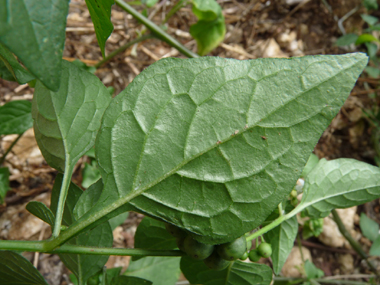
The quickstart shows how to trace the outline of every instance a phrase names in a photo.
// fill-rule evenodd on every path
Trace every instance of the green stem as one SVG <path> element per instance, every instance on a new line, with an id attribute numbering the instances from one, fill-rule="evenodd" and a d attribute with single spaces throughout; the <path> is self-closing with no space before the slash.
<path id="1" fill-rule="evenodd" d="M 171 46 L 175 48 L 179 51 L 184 55 L 190 58 L 195 58 L 199 57 L 199 56 L 188 49 L 167 33 L 154 23 L 145 17 L 140 13 L 133 8 L 122 0 L 115 0 L 115 3 L 124 10 L 130 14 L 136 19 L 143 23 L 149 30 L 159 38 L 167 43 Z"/>
<path id="2" fill-rule="evenodd" d="M 284 221 L 292 217 L 294 215 L 292 214 L 295 209 L 293 211 L 285 215 L 280 216 L 275 220 L 271 223 L 266 226 L 255 232 L 251 235 L 246 238 L 247 241 L 250 241 L 262 235 L 272 229 L 279 225 Z"/>
<path id="3" fill-rule="evenodd" d="M 340 232 L 347 240 L 355 251 L 364 259 L 365 259 L 372 272 L 374 272 L 378 277 L 380 276 L 375 266 L 368 260 L 368 256 L 357 242 L 346 229 L 343 223 L 335 209 L 334 208 L 331 212 L 334 220 L 337 225 Z"/>
<path id="4" fill-rule="evenodd" d="M 103 266 L 102 276 L 102 280 L 101 285 L 106 285 L 107 283 L 107 279 L 106 281 L 107 276 L 106 273 L 107 269 L 106 271 L 106 266 Z"/>
<path id="5" fill-rule="evenodd" d="M 24 133 L 21 134 L 15 139 L 7 150 L 4 154 L 0 159 L 0 165 L 2 165 L 5 160 L 6 156 L 9 154 L 12 149 L 16 144 L 21 137 Z"/>
<path id="6" fill-rule="evenodd" d="M 278 206 L 279 216 L 283 216 L 284 212 L 283 211 L 282 204 L 281 202 Z"/>
<path id="7" fill-rule="evenodd" d="M 60 233 L 64 207 L 70 184 L 73 170 L 73 168 L 69 162 L 68 163 L 69 159 L 67 157 L 66 161 L 64 174 L 61 187 L 60 192 L 57 208 L 52 236 L 53 238 L 57 238 L 58 237 Z"/>
<path id="8" fill-rule="evenodd" d="M 130 256 L 137 256 L 141 257 L 148 256 L 182 256 L 186 254 L 181 251 L 177 250 L 165 250 L 143 249 L 139 249 L 131 248 L 133 249 L 121 248 L 91 247 L 74 245 L 63 245 L 57 249 L 51 250 L 47 247 L 48 243 L 47 241 L 23 241 L 1 240 L 0 243 L 0 250 L 17 250 L 33 252 L 39 252 L 55 254 L 56 253 L 82 254 L 93 255 L 107 255 Z"/>
<path id="9" fill-rule="evenodd" d="M 97 70 L 99 68 L 110 60 L 114 57 L 127 49 L 131 46 L 142 41 L 155 37 L 153 35 L 149 34 L 148 35 L 144 35 L 137 38 L 129 42 L 112 52 L 106 57 L 94 65 L 94 66 Z"/>

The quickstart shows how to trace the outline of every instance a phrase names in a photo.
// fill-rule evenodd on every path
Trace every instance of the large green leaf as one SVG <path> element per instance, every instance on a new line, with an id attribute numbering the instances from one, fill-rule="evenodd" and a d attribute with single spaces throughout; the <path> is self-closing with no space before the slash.
<path id="1" fill-rule="evenodd" d="M 235 261 L 227 268 L 221 271 L 215 271 L 208 268 L 203 261 L 196 261 L 187 256 L 181 258 L 181 269 L 186 278 L 188 279 L 191 284 L 214 285 L 218 285 L 222 284 L 229 285 L 269 285 L 272 281 L 272 269 L 266 265 L 255 263 L 247 263 L 239 261 Z"/>
<path id="2" fill-rule="evenodd" d="M 155 285 L 175 285 L 178 279 L 180 272 L 179 264 L 180 262 L 180 257 L 155 257 L 149 256 L 140 259 L 136 261 L 132 261 L 128 267 L 124 275 L 129 276 L 133 276 L 143 278 L 150 281 Z"/>
<path id="3" fill-rule="evenodd" d="M 42 0 L 38 1 L 30 0 L 18 0 L 16 1 L 0 1 L 0 8 L 2 19 L 0 22 L 0 42 L 16 55 L 32 74 L 51 90 L 57 91 L 60 84 L 60 77 L 62 56 L 65 38 L 66 17 L 68 12 L 68 1 L 54 0 Z"/>
<path id="4" fill-rule="evenodd" d="M 4 203 L 4 199 L 6 195 L 6 194 L 10 188 L 9 183 L 9 175 L 10 175 L 8 167 L 3 167 L 1 168 L 0 169 L 0 204 L 2 204 Z"/>
<path id="5" fill-rule="evenodd" d="M 92 21 L 94 25 L 95 31 L 99 46 L 101 50 L 103 57 L 105 57 L 105 45 L 106 41 L 111 34 L 113 30 L 113 25 L 110 19 L 111 15 L 111 7 L 114 3 L 114 0 L 104 0 L 100 1 L 96 0 L 85 0 L 90 13 Z"/>
<path id="6" fill-rule="evenodd" d="M 59 256 L 66 266 L 75 274 L 77 278 L 81 280 L 80 284 L 84 284 L 88 279 L 102 269 L 108 259 L 108 255 L 98 255 L 100 256 L 77 254 L 60 254 Z M 112 230 L 109 223 L 105 222 L 91 230 L 84 232 L 68 241 L 66 244 L 97 247 L 112 247 L 113 239 Z M 69 202 L 71 210 L 74 201 L 76 200 L 76 206 L 69 214 L 71 214 L 71 220 L 74 221 L 79 218 L 96 203 L 99 196 L 92 195 L 92 192 L 98 193 L 99 185 L 103 184 L 100 182 L 89 187 L 86 191 L 82 191 L 82 195 L 78 198 L 76 190 L 72 191 L 77 187 L 75 184 L 71 183 L 68 193 L 65 207 Z M 64 214 L 64 222 L 65 220 L 65 212 Z"/>
<path id="7" fill-rule="evenodd" d="M 64 61 L 62 65 L 61 88 L 56 92 L 52 92 L 40 83 L 36 84 L 32 108 L 32 113 L 34 121 L 34 128 L 37 141 L 43 155 L 49 165 L 61 171 L 70 171 L 80 157 L 93 146 L 100 126 L 100 121 L 103 114 L 111 99 L 106 88 L 96 76 L 79 68 L 74 64 Z M 69 169 L 65 169 L 65 163 L 68 168 Z"/>
<path id="8" fill-rule="evenodd" d="M 20 255 L 14 252 L 10 251 L 0 251 L 0 279 L 2 285 L 16 285 L 20 284 L 37 285 L 49 285 L 44 279 L 37 269 L 26 259 Z"/>
<path id="9" fill-rule="evenodd" d="M 13 55 L 4 45 L 0 44 L 0 78 L 2 78 L 6 80 L 16 81 L 16 79 L 19 84 L 23 84 L 28 82 L 34 79 L 34 78 L 16 59 Z"/>
<path id="10" fill-rule="evenodd" d="M 380 168 L 352 159 L 340 159 L 329 161 L 322 159 L 307 176 L 303 190 L 303 196 L 301 201 L 297 208 L 304 209 L 306 215 L 313 218 L 321 218 L 327 216 L 333 208 L 346 208 L 365 203 L 380 197 Z"/>
<path id="11" fill-rule="evenodd" d="M 31 114 L 31 102 L 24 100 L 19 100 L 21 101 L 15 100 L 17 101 L 11 101 L 0 107 L 0 135 L 17 134 L 21 134 L 33 126 L 33 122 Z"/>
<path id="12" fill-rule="evenodd" d="M 163 222 L 148 217 L 144 217 L 144 218 L 139 225 L 136 231 L 135 236 L 135 245 L 134 243 L 135 248 L 150 249 L 177 249 L 176 238 L 170 235 L 167 231 Z M 138 257 L 133 257 L 133 260 L 141 259 Z"/>
<path id="13" fill-rule="evenodd" d="M 294 241 L 296 237 L 298 230 L 298 226 L 297 217 L 293 216 L 265 234 L 264 233 L 265 241 L 271 244 L 272 248 L 272 254 L 271 256 L 273 264 L 273 269 L 276 275 L 280 273 L 283 266 L 294 245 Z"/>
<path id="14" fill-rule="evenodd" d="M 46 205 L 41 202 L 35 201 L 31 201 L 26 205 L 26 209 L 35 216 L 47 223 L 52 227 L 54 226 L 54 222 L 55 218 L 53 213 L 52 212 Z"/>
<path id="15" fill-rule="evenodd" d="M 94 213 L 101 217 L 129 202 L 136 210 L 177 225 L 195 234 L 198 240 L 214 244 L 230 241 L 259 226 L 292 189 L 320 136 L 336 114 L 348 95 L 357 78 L 367 63 L 367 56 L 360 53 L 339 56 L 318 56 L 288 59 L 263 59 L 242 61 L 218 58 L 182 59 L 164 59 L 152 65 L 141 73 L 126 89 L 114 99 L 105 113 L 96 144 L 96 153 L 105 188 L 96 207 L 80 221 L 91 220 Z"/>

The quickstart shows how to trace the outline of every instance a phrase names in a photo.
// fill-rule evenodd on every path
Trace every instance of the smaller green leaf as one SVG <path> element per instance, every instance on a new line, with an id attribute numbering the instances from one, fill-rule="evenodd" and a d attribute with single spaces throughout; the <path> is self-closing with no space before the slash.
<path id="1" fill-rule="evenodd" d="M 378 5 L 377 0 L 363 0 L 363 5 L 369 10 L 376 10 L 378 9 Z"/>
<path id="2" fill-rule="evenodd" d="M 85 0 L 91 16 L 92 21 L 94 25 L 95 31 L 99 46 L 101 50 L 103 57 L 105 57 L 105 45 L 106 41 L 111 34 L 113 30 L 113 25 L 110 19 L 111 15 L 111 8 L 114 3 L 114 0 L 104 0 L 100 1 L 94 0 Z"/>
<path id="3" fill-rule="evenodd" d="M 71 62 L 77 66 L 77 67 L 82 68 L 82 69 L 91 73 L 94 74 L 96 70 L 96 67 L 92 66 L 89 66 L 82 61 L 77 59 L 75 59 L 75 60 Z"/>
<path id="4" fill-rule="evenodd" d="M 31 114 L 31 108 L 32 104 L 26 100 L 19 100 L 11 101 L 0 107 L 0 135 L 17 134 L 21 134 L 33 126 L 33 122 Z"/>
<path id="5" fill-rule="evenodd" d="M 380 234 L 376 239 L 372 245 L 370 249 L 370 255 L 375 256 L 380 256 Z"/>
<path id="6" fill-rule="evenodd" d="M 314 167 L 318 164 L 319 160 L 319 159 L 316 155 L 312 153 L 309 158 L 306 165 L 305 166 L 302 172 L 301 177 L 303 178 L 307 176 Z"/>
<path id="7" fill-rule="evenodd" d="M 376 78 L 380 76 L 380 69 L 375 67 L 369 66 L 368 65 L 365 69 L 365 70 L 368 74 L 371 77 Z"/>
<path id="8" fill-rule="evenodd" d="M 339 38 L 338 39 L 335 44 L 337 46 L 347 46 L 351 44 L 355 43 L 359 36 L 355 34 L 351 33 L 349 34 L 347 34 Z"/>
<path id="9" fill-rule="evenodd" d="M 82 187 L 87 188 L 91 185 L 93 184 L 101 178 L 99 168 L 98 170 L 98 166 L 95 160 L 94 160 L 90 163 L 92 164 L 85 163 L 85 165 L 82 171 L 82 176 L 83 178 L 82 183 Z"/>
<path id="10" fill-rule="evenodd" d="M 376 57 L 377 52 L 378 48 L 376 44 L 372 42 L 366 42 L 365 45 L 367 49 L 367 53 L 370 58 L 373 59 Z"/>
<path id="11" fill-rule="evenodd" d="M 152 282 L 141 278 L 125 276 L 120 276 L 113 281 L 112 281 L 111 285 L 149 285 L 153 284 Z"/>
<path id="12" fill-rule="evenodd" d="M 4 199 L 6 195 L 6 194 L 10 188 L 9 185 L 9 175 L 10 175 L 8 167 L 2 167 L 4 168 L 0 168 L 0 204 L 2 204 L 4 203 Z"/>
<path id="13" fill-rule="evenodd" d="M 361 213 L 360 220 L 360 228 L 364 236 L 366 237 L 373 242 L 376 240 L 379 235 L 379 227 L 378 223 L 367 217 L 367 215 L 363 213 Z"/>
<path id="14" fill-rule="evenodd" d="M 122 267 L 114 267 L 116 268 L 111 268 L 106 270 L 106 283 L 107 285 L 111 285 L 115 278 L 116 280 L 120 274 Z M 100 270 L 100 271 L 88 279 L 87 284 L 90 285 L 100 285 L 102 284 L 103 274 L 103 269 Z"/>
<path id="15" fill-rule="evenodd" d="M 270 267 L 266 265 L 257 263 L 247 263 L 239 261 L 232 262 L 226 269 L 219 271 L 211 270 L 201 261 L 194 260 L 187 256 L 181 257 L 181 269 L 186 278 L 188 279 L 191 284 L 207 284 L 244 285 L 269 285 L 272 281 L 272 271 Z"/>
<path id="16" fill-rule="evenodd" d="M 32 214 L 42 220 L 48 224 L 52 227 L 54 226 L 55 217 L 51 210 L 47 207 L 44 203 L 36 201 L 32 201 L 27 204 L 26 209 Z"/>
<path id="17" fill-rule="evenodd" d="M 323 228 L 324 220 L 322 219 L 309 219 L 304 223 L 302 231 L 302 237 L 305 239 L 307 239 L 313 236 L 316 237 L 317 237 L 323 232 Z"/>
<path id="18" fill-rule="evenodd" d="M 8 72 L 1 67 L 0 72 L 0 78 L 7 80 L 15 81 L 16 80 L 19 84 L 23 84 L 28 82 L 34 79 L 34 76 L 29 73 L 17 60 L 14 56 L 4 45 L 0 44 L 0 64 L 2 61 L 2 66 L 3 64 L 6 68 Z"/>
<path id="19" fill-rule="evenodd" d="M 366 32 L 379 31 L 380 29 L 380 24 L 375 24 L 375 25 L 368 27 L 370 28 L 365 29 Z"/>
<path id="20" fill-rule="evenodd" d="M 213 21 L 214 20 L 220 16 L 222 10 L 218 3 L 214 0 L 194 0 L 192 1 L 193 5 L 192 10 L 199 20 Z"/>
<path id="21" fill-rule="evenodd" d="M 355 42 L 355 45 L 359 45 L 364 43 L 373 42 L 379 42 L 379 41 L 376 37 L 371 34 L 364 33 L 366 34 L 361 34 L 357 39 Z"/>
<path id="22" fill-rule="evenodd" d="M 176 238 L 170 235 L 167 231 L 163 222 L 148 217 L 144 217 L 144 218 L 139 225 L 136 231 L 135 238 L 135 248 L 152 249 L 173 249 L 177 248 Z M 133 257 L 133 261 L 141 258 Z"/>
<path id="23" fill-rule="evenodd" d="M 144 4 L 149 8 L 155 5 L 158 1 L 159 0 L 143 0 L 141 1 L 143 5 Z"/>
<path id="24" fill-rule="evenodd" d="M 190 27 L 190 33 L 197 42 L 198 50 L 198 54 L 202 56 L 207 54 L 219 45 L 223 40 L 225 35 L 226 29 L 224 19 L 224 17 L 221 13 L 218 18 L 212 21 L 199 20 L 198 22 Z"/>
<path id="25" fill-rule="evenodd" d="M 4 285 L 29 284 L 27 285 L 49 285 L 44 279 L 37 269 L 24 257 L 14 252 L 10 251 L 0 251 L 0 274 L 1 284 Z"/>
<path id="26" fill-rule="evenodd" d="M 275 274 L 279 274 L 294 245 L 294 241 L 297 235 L 298 231 L 298 226 L 297 217 L 293 215 L 293 217 L 283 222 L 278 226 L 268 232 L 264 235 L 265 241 L 271 244 L 272 248 L 272 254 L 271 256 L 273 264 L 273 269 Z"/>
<path id="27" fill-rule="evenodd" d="M 304 265 L 305 272 L 308 279 L 311 279 L 320 278 L 324 276 L 324 272 L 316 267 L 313 263 L 308 260 L 307 259 Z"/>
<path id="28" fill-rule="evenodd" d="M 305 214 L 310 217 L 315 218 L 321 218 L 327 216 L 333 208 L 346 208 L 362 204 L 380 197 L 380 168 L 352 159 L 339 159 L 328 161 L 322 158 L 306 178 L 302 200 L 297 208 L 300 209 L 305 209 Z"/>
<path id="29" fill-rule="evenodd" d="M 369 25 L 372 26 L 376 24 L 379 20 L 378 18 L 370 15 L 364 14 L 362 14 L 360 15 L 365 22 Z"/>
<path id="30" fill-rule="evenodd" d="M 180 272 L 179 264 L 180 262 L 180 257 L 153 257 L 149 256 L 140 259 L 136 261 L 132 261 L 128 267 L 124 275 L 129 276 L 133 276 L 143 278 L 152 282 L 156 285 L 175 285 L 178 279 Z"/>
<path id="31" fill-rule="evenodd" d="M 124 221 L 128 218 L 129 212 L 124 212 L 126 213 L 122 213 L 110 219 L 109 222 L 112 230 L 113 230 L 117 227 L 124 223 Z"/>

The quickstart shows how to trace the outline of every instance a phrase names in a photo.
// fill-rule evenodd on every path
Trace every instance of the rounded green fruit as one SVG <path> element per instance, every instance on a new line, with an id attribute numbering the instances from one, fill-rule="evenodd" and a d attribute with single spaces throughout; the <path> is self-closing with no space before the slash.
<path id="1" fill-rule="evenodd" d="M 214 245 L 210 245 L 201 243 L 192 238 L 191 236 L 187 236 L 184 240 L 184 249 L 187 254 L 194 259 L 198 260 L 202 260 L 210 256 L 212 253 L 214 249 Z"/>
<path id="2" fill-rule="evenodd" d="M 165 227 L 166 229 L 172 236 L 177 238 L 182 237 L 186 237 L 186 235 L 187 235 L 185 231 L 174 225 L 173 224 L 165 223 Z"/>
<path id="3" fill-rule="evenodd" d="M 247 244 L 245 236 L 243 236 L 231 242 L 223 244 L 217 246 L 217 251 L 220 256 L 224 259 L 230 261 L 238 259 L 247 251 Z"/>
<path id="4" fill-rule="evenodd" d="M 262 243 L 261 243 L 257 249 L 259 255 L 265 258 L 267 258 L 271 256 L 272 252 L 272 248 L 270 244 L 265 242 L 264 242 Z"/>
<path id="5" fill-rule="evenodd" d="M 211 255 L 204 260 L 205 265 L 209 268 L 213 270 L 219 271 L 224 269 L 228 267 L 231 263 L 231 262 L 224 259 L 220 257 L 216 251 L 214 251 Z"/>
<path id="6" fill-rule="evenodd" d="M 250 260 L 250 261 L 255 262 L 259 261 L 261 257 L 258 253 L 257 249 L 254 249 L 249 252 L 249 256 L 248 256 Z"/>
<path id="7" fill-rule="evenodd" d="M 249 254 L 247 251 L 240 257 L 240 260 L 246 260 L 248 258 Z"/>

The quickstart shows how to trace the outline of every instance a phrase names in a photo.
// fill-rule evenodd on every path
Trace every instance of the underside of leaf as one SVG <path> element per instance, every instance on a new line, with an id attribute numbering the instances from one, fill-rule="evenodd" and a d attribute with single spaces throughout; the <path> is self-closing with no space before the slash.
<path id="1" fill-rule="evenodd" d="M 317 56 L 288 59 L 262 59 L 242 61 L 218 58 L 182 59 L 164 59 L 152 65 L 143 72 L 120 94 L 115 98 L 105 113 L 101 129 L 96 141 L 96 153 L 105 188 L 95 210 L 107 212 L 128 202 L 138 211 L 177 225 L 193 233 L 198 240 L 208 243 L 221 243 L 229 241 L 260 225 L 278 204 L 292 189 L 317 141 L 345 101 L 356 80 L 367 63 L 367 56 L 357 53 L 339 56 Z"/>

